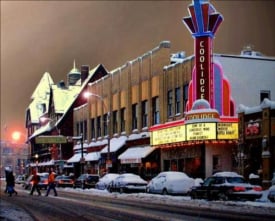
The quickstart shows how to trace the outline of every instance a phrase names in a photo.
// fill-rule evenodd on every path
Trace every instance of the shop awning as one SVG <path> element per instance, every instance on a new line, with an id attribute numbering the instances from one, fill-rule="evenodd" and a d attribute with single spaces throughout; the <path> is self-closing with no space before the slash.
<path id="1" fill-rule="evenodd" d="M 74 167 L 73 164 L 65 164 L 63 168 L 73 168 Z"/>
<path id="2" fill-rule="evenodd" d="M 49 160 L 51 161 L 41 162 L 37 165 L 39 166 L 53 166 L 54 164 L 54 160 Z"/>
<path id="3" fill-rule="evenodd" d="M 71 158 L 67 160 L 67 163 L 76 163 L 80 162 L 81 157 L 81 153 L 76 153 L 78 154 L 74 154 Z M 87 154 L 83 154 L 84 158 L 86 155 Z"/>
<path id="4" fill-rule="evenodd" d="M 98 161 L 100 157 L 100 152 L 90 152 L 92 153 L 88 153 L 85 157 L 85 161 Z"/>
<path id="5" fill-rule="evenodd" d="M 135 147 L 129 148 L 117 158 L 120 159 L 122 165 L 123 164 L 128 164 L 137 163 L 141 163 L 142 158 L 144 158 L 150 154 L 155 148 L 150 146 L 147 146 L 143 147 Z"/>
<path id="6" fill-rule="evenodd" d="M 127 138 L 126 136 L 122 136 L 117 138 L 112 138 L 110 141 L 110 152 L 115 152 L 125 145 Z M 102 153 L 108 153 L 108 145 L 102 149 L 101 152 Z"/>

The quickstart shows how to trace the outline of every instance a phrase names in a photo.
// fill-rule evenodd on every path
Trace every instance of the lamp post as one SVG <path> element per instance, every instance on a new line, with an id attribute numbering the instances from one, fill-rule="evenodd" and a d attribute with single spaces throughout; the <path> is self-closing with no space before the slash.
<path id="1" fill-rule="evenodd" d="M 103 97 L 97 94 L 92 93 L 88 91 L 83 95 L 88 99 L 92 96 L 98 99 L 102 102 L 104 108 L 107 113 L 106 125 L 107 129 L 107 153 L 106 168 L 108 171 L 108 168 L 112 166 L 112 162 L 110 158 L 110 123 L 109 125 L 110 121 L 110 111 L 108 111 L 108 109 L 104 101 Z M 90 84 L 89 85 L 90 87 Z"/>
<path id="2" fill-rule="evenodd" d="M 38 154 L 34 154 L 36 155 L 33 157 L 35 157 L 36 171 L 37 173 L 38 171 L 38 161 L 39 155 Z"/>
<path id="3" fill-rule="evenodd" d="M 84 173 L 84 168 L 85 160 L 84 156 L 83 141 L 83 134 L 79 135 L 81 136 L 76 136 L 72 137 L 72 140 L 80 141 L 81 145 L 81 157 L 80 162 L 81 168 L 80 175 Z"/>

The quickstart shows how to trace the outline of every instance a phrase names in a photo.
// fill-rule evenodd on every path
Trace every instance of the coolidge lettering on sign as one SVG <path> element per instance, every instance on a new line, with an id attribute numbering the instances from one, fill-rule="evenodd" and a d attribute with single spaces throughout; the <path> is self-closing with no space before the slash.
<path id="1" fill-rule="evenodd" d="M 195 44 L 196 50 L 196 85 L 197 90 L 196 95 L 196 99 L 205 99 L 209 101 L 210 102 L 209 97 L 210 99 L 209 85 L 210 73 L 210 63 L 211 59 L 210 58 L 211 42 L 210 37 L 206 36 L 204 37 L 200 37 L 196 38 L 196 46 Z"/>

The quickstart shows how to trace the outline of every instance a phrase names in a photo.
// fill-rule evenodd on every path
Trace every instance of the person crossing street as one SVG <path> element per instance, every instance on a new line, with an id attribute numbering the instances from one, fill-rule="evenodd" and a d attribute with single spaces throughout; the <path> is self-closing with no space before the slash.
<path id="1" fill-rule="evenodd" d="M 41 195 L 40 189 L 38 185 L 40 181 L 40 177 L 37 173 L 35 169 L 33 172 L 33 176 L 31 180 L 32 182 L 32 186 L 31 190 L 30 195 L 33 195 L 34 190 L 36 190 L 39 196 Z"/>
<path id="2" fill-rule="evenodd" d="M 51 189 L 53 189 L 54 193 L 55 197 L 56 196 L 58 195 L 55 187 L 55 181 L 54 183 L 55 177 L 55 175 L 53 171 L 53 169 L 52 167 L 48 178 L 48 188 L 45 196 L 48 196 Z"/>

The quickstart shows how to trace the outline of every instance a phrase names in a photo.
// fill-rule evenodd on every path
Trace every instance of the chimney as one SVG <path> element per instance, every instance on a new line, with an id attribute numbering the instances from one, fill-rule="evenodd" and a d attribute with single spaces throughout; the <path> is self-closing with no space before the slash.
<path id="1" fill-rule="evenodd" d="M 87 78 L 89 74 L 89 66 L 87 65 L 82 65 L 81 68 L 81 84 L 83 84 L 83 83 Z"/>

